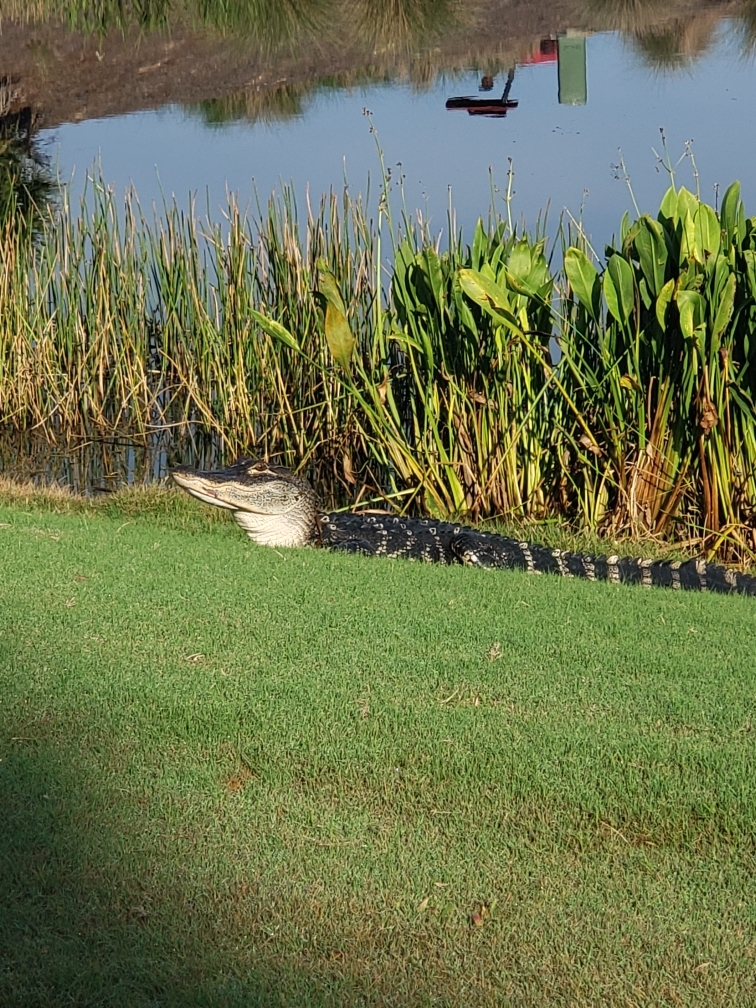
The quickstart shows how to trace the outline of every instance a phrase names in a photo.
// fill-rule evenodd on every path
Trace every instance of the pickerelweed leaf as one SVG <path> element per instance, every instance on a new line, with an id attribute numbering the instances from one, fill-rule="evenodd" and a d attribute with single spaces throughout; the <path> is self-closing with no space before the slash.
<path id="1" fill-rule="evenodd" d="M 600 308 L 600 293 L 601 287 L 597 270 L 581 250 L 575 247 L 571 247 L 566 250 L 564 258 L 564 268 L 572 290 L 593 319 L 597 321 Z"/>
<path id="2" fill-rule="evenodd" d="M 331 304 L 346 318 L 346 307 L 338 287 L 334 274 L 331 272 L 325 259 L 322 258 L 318 260 L 318 290 L 330 305 Z"/>
<path id="3" fill-rule="evenodd" d="M 678 290 L 676 297 L 680 316 L 680 325 L 684 336 L 691 340 L 705 322 L 705 313 L 706 303 L 704 299 L 696 290 Z"/>
<path id="4" fill-rule="evenodd" d="M 517 334 L 522 334 L 523 327 L 514 314 L 507 292 L 484 273 L 466 268 L 461 268 L 456 272 L 460 286 L 466 295 L 481 306 L 498 322 Z"/>
<path id="5" fill-rule="evenodd" d="M 282 325 L 278 322 L 269 318 L 263 314 L 251 308 L 248 309 L 250 317 L 269 335 L 297 352 L 301 352 L 301 348 L 292 334 Z"/>
<path id="6" fill-rule="evenodd" d="M 532 265 L 532 261 L 531 250 L 526 239 L 521 239 L 514 247 L 506 263 L 508 273 L 520 281 L 526 281 L 531 271 Z"/>
<path id="7" fill-rule="evenodd" d="M 662 288 L 657 299 L 655 310 L 657 320 L 662 330 L 664 330 L 666 325 L 666 314 L 667 308 L 674 295 L 675 281 L 671 278 Z"/>
<path id="8" fill-rule="evenodd" d="M 659 220 L 674 220 L 677 215 L 678 202 L 677 193 L 674 187 L 670 187 L 665 194 L 660 205 L 659 214 Z"/>
<path id="9" fill-rule="evenodd" d="M 756 299 L 756 253 L 749 249 L 745 249 L 742 254 L 746 267 L 746 277 L 752 298 Z"/>
<path id="10" fill-rule="evenodd" d="M 633 312 L 635 301 L 635 285 L 632 267 L 623 257 L 616 253 L 611 256 L 603 279 L 604 291 L 608 306 L 612 314 L 622 325 L 627 325 Z"/>
<path id="11" fill-rule="evenodd" d="M 638 228 L 634 243 L 639 259 L 640 266 L 650 292 L 655 298 L 664 286 L 668 252 L 663 230 L 661 224 L 647 215 L 643 215 L 638 222 Z"/>
<path id="12" fill-rule="evenodd" d="M 678 219 L 682 218 L 686 212 L 690 212 L 692 218 L 700 204 L 696 196 L 684 187 L 681 187 L 677 193 L 677 215 Z"/>
<path id="13" fill-rule="evenodd" d="M 687 209 L 681 213 L 678 222 L 678 231 L 680 235 L 680 240 L 679 263 L 681 267 L 687 260 L 693 259 L 703 263 L 703 255 L 696 250 L 696 235 L 694 215 Z"/>
<path id="14" fill-rule="evenodd" d="M 343 368 L 348 369 L 356 345 L 356 341 L 345 315 L 329 301 L 327 305 L 325 316 L 325 336 L 331 353 L 335 361 L 340 364 Z"/>
<path id="15" fill-rule="evenodd" d="M 694 246 L 697 260 L 703 263 L 708 255 L 719 251 L 721 243 L 721 227 L 720 222 L 714 210 L 706 204 L 700 203 L 694 215 L 695 227 Z"/>
<path id="16" fill-rule="evenodd" d="M 735 181 L 728 187 L 723 196 L 719 215 L 721 228 L 725 231 L 729 244 L 736 238 L 738 231 L 738 225 L 741 187 L 739 181 Z"/>
<path id="17" fill-rule="evenodd" d="M 714 341 L 718 341 L 722 333 L 728 324 L 733 314 L 736 285 L 736 276 L 732 272 L 725 284 L 719 303 L 713 324 L 712 337 Z"/>
<path id="18" fill-rule="evenodd" d="M 629 235 L 631 226 L 629 212 L 625 211 L 621 219 L 620 226 L 620 242 L 623 247 Z"/>
<path id="19" fill-rule="evenodd" d="M 475 302 L 485 307 L 491 307 L 504 310 L 512 311 L 507 292 L 488 276 L 482 272 L 462 267 L 458 272 L 459 283 L 463 291 Z"/>

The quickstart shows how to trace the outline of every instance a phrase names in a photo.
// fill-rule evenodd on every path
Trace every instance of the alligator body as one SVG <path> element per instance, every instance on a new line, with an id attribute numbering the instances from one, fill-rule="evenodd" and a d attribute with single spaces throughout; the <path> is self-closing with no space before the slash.
<path id="1" fill-rule="evenodd" d="M 652 586 L 756 595 L 756 577 L 700 560 L 677 561 L 638 559 L 564 551 L 446 522 L 378 514 L 320 513 L 312 486 L 286 469 L 261 460 L 243 459 L 226 469 L 204 472 L 181 466 L 172 471 L 173 480 L 190 494 L 203 501 L 232 511 L 237 522 L 255 542 L 272 546 L 316 545 L 347 552 L 448 564 L 461 564 L 493 569 L 520 569 L 528 572 Z"/>

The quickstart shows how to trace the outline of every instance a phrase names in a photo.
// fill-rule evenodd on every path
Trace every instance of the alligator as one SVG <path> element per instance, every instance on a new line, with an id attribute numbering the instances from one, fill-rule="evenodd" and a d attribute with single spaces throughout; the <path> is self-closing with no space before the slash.
<path id="1" fill-rule="evenodd" d="M 174 481 L 192 496 L 204 502 L 231 511 L 236 521 L 256 543 L 275 547 L 320 546 L 353 553 L 495 569 L 518 569 L 537 574 L 546 573 L 619 583 L 756 595 L 756 577 L 699 559 L 684 561 L 605 556 L 566 551 L 433 519 L 402 517 L 384 513 L 321 513 L 315 493 L 309 482 L 285 467 L 245 457 L 223 470 L 199 471 L 187 466 L 176 467 L 171 474 Z"/>

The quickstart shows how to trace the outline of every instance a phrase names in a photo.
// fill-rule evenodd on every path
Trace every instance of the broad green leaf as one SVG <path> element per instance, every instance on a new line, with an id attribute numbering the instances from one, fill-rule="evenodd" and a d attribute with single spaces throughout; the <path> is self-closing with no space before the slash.
<path id="1" fill-rule="evenodd" d="M 746 265 L 746 276 L 752 299 L 756 299 L 756 252 L 749 250 L 743 250 L 743 258 Z"/>
<path id="2" fill-rule="evenodd" d="M 705 323 L 705 310 L 706 304 L 704 299 L 698 292 L 690 290 L 678 290 L 676 298 L 679 310 L 681 331 L 686 338 L 692 339 Z"/>
<path id="3" fill-rule="evenodd" d="M 331 353 L 335 361 L 340 364 L 343 368 L 348 369 L 356 343 L 355 339 L 345 315 L 329 300 L 327 304 L 325 316 L 325 336 Z"/>
<path id="4" fill-rule="evenodd" d="M 681 266 L 687 259 L 696 259 L 695 238 L 695 219 L 687 208 L 679 217 L 677 228 L 680 234 L 680 243 L 679 262 Z M 700 256 L 700 262 L 704 258 Z"/>
<path id="5" fill-rule="evenodd" d="M 601 287 L 598 272 L 583 252 L 579 248 L 571 247 L 566 250 L 564 258 L 564 268 L 572 290 L 593 319 L 597 321 L 600 309 L 600 293 Z"/>
<path id="6" fill-rule="evenodd" d="M 623 248 L 630 231 L 630 221 L 629 212 L 625 211 L 622 217 L 620 225 L 620 241 Z"/>
<path id="7" fill-rule="evenodd" d="M 711 254 L 719 251 L 721 244 L 721 225 L 715 212 L 708 204 L 700 203 L 694 216 L 695 226 L 694 245 L 698 261 L 703 263 L 706 259 L 705 253 Z"/>
<path id="8" fill-rule="evenodd" d="M 688 211 L 693 218 L 697 209 L 700 204 L 696 196 L 684 187 L 681 187 L 677 193 L 677 218 L 681 219 Z"/>
<path id="9" fill-rule="evenodd" d="M 426 247 L 418 258 L 418 265 L 423 270 L 436 303 L 439 312 L 443 311 L 445 292 L 445 284 L 441 262 L 437 253 L 432 247 Z"/>
<path id="10" fill-rule="evenodd" d="M 248 309 L 251 317 L 267 334 L 294 350 L 301 353 L 301 349 L 298 343 L 292 334 L 282 325 L 278 322 L 253 309 Z"/>
<path id="11" fill-rule="evenodd" d="M 473 238 L 472 249 L 472 261 L 473 267 L 477 269 L 485 258 L 488 247 L 488 236 L 480 217 L 476 224 Z"/>
<path id="12" fill-rule="evenodd" d="M 477 327 L 475 319 L 465 299 L 460 283 L 458 274 L 455 274 L 452 281 L 452 296 L 456 310 L 458 321 L 469 330 L 470 334 L 477 336 Z"/>
<path id="13" fill-rule="evenodd" d="M 721 296 L 714 320 L 712 335 L 714 341 L 717 341 L 728 324 L 732 316 L 734 305 L 736 286 L 736 277 L 734 273 L 731 273 L 725 285 L 724 290 Z"/>
<path id="14" fill-rule="evenodd" d="M 635 286 L 632 266 L 621 256 L 615 253 L 610 259 L 603 280 L 604 293 L 611 313 L 622 325 L 627 325 L 634 309 L 635 303 Z"/>
<path id="15" fill-rule="evenodd" d="M 732 271 L 731 265 L 728 257 L 724 255 L 720 254 L 716 256 L 711 256 L 707 265 L 708 289 L 707 293 L 710 303 L 714 305 L 718 304 L 723 292 L 726 283 Z"/>
<path id="16" fill-rule="evenodd" d="M 530 274 L 527 279 L 527 284 L 541 300 L 546 300 L 550 299 L 554 281 L 549 269 L 547 261 L 543 255 L 539 254 L 534 260 Z"/>
<path id="17" fill-rule="evenodd" d="M 677 215 L 677 210 L 678 202 L 676 190 L 671 186 L 665 194 L 660 205 L 659 216 L 660 221 L 665 220 L 674 220 Z"/>
<path id="18" fill-rule="evenodd" d="M 532 269 L 532 260 L 531 251 L 529 246 L 527 240 L 523 239 L 515 245 L 506 263 L 508 273 L 521 281 L 526 281 Z"/>
<path id="19" fill-rule="evenodd" d="M 732 243 L 738 236 L 738 229 L 741 206 L 740 199 L 741 186 L 739 181 L 735 181 L 728 188 L 723 197 L 720 212 L 720 222 L 722 229 L 727 233 L 728 243 Z"/>
<path id="20" fill-rule="evenodd" d="M 498 266 L 498 262 L 495 256 L 481 264 L 480 274 L 491 280 L 495 283 L 497 283 Z M 497 268 L 493 268 L 495 264 Z"/>
<path id="21" fill-rule="evenodd" d="M 461 267 L 457 272 L 458 279 L 461 287 L 465 294 L 491 314 L 498 322 L 506 326 L 516 333 L 521 333 L 522 329 L 513 313 L 512 307 L 506 292 L 497 283 L 481 272 Z"/>
<path id="22" fill-rule="evenodd" d="M 639 259 L 640 266 L 649 289 L 653 296 L 657 296 L 664 285 L 668 252 L 663 230 L 661 225 L 647 215 L 643 215 L 638 222 L 638 231 L 635 237 L 635 246 Z"/>
<path id="23" fill-rule="evenodd" d="M 657 320 L 662 330 L 665 330 L 666 324 L 666 310 L 673 296 L 675 284 L 674 280 L 670 279 L 662 288 L 657 299 L 655 311 Z"/>
<path id="24" fill-rule="evenodd" d="M 460 285 L 467 296 L 480 305 L 510 311 L 511 307 L 507 293 L 491 278 L 482 272 L 466 268 L 459 268 L 458 273 Z"/>
<path id="25" fill-rule="evenodd" d="M 322 258 L 318 260 L 318 289 L 328 303 L 332 305 L 346 318 L 346 308 L 334 275 L 329 269 L 326 260 Z"/>
<path id="26" fill-rule="evenodd" d="M 522 279 L 516 275 L 511 273 L 505 265 L 503 270 L 503 274 L 506 279 L 509 288 L 521 297 L 528 299 L 534 297 L 536 293 L 534 289 L 526 279 Z"/>

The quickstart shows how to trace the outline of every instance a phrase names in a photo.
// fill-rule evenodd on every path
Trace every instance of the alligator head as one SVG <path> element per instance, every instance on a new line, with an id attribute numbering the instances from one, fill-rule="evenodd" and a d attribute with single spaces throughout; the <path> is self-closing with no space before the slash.
<path id="1" fill-rule="evenodd" d="M 187 466 L 176 467 L 171 474 L 174 481 L 191 495 L 208 504 L 231 510 L 237 522 L 256 543 L 272 546 L 301 546 L 317 538 L 318 512 L 316 495 L 308 482 L 294 475 L 289 469 L 259 460 L 244 458 L 224 470 L 210 471 L 199 471 Z"/>

